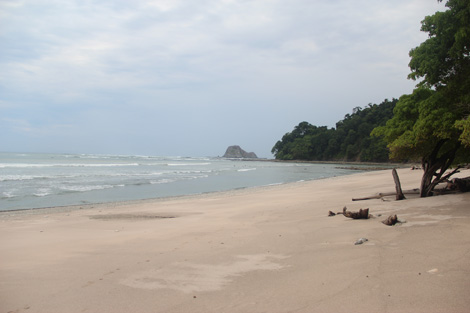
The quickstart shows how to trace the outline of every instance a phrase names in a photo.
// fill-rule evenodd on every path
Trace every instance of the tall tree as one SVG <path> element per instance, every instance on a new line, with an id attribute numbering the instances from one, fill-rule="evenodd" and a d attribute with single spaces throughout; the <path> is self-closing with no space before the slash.
<path id="1" fill-rule="evenodd" d="M 470 0 L 449 0 L 446 4 L 448 10 L 426 17 L 422 22 L 421 30 L 429 34 L 429 38 L 420 45 L 410 51 L 411 60 L 409 64 L 411 71 L 409 78 L 416 80 L 421 79 L 413 93 L 401 97 L 394 110 L 394 117 L 383 127 L 376 128 L 372 134 L 383 136 L 389 144 L 392 158 L 405 159 L 420 157 L 424 171 L 422 179 L 420 192 L 422 197 L 430 196 L 437 184 L 450 177 L 446 172 L 453 163 L 470 160 L 470 141 L 469 136 L 470 126 L 468 117 L 470 113 Z"/>

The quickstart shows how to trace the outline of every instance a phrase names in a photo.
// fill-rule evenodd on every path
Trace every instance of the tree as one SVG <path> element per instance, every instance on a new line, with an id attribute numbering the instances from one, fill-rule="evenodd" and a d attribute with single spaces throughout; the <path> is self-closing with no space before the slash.
<path id="1" fill-rule="evenodd" d="M 388 143 L 391 158 L 398 159 L 411 159 L 420 158 L 424 172 L 422 177 L 420 193 L 423 198 L 433 194 L 433 190 L 437 184 L 449 178 L 453 173 L 446 174 L 447 170 L 455 163 L 470 160 L 470 141 L 469 137 L 470 127 L 468 118 L 470 111 L 470 0 L 449 0 L 446 4 L 448 10 L 426 17 L 422 22 L 421 30 L 429 34 L 429 38 L 420 45 L 410 51 L 411 60 L 409 64 L 411 71 L 408 77 L 414 80 L 421 79 L 416 88 L 411 95 L 401 96 L 394 110 L 394 117 L 383 127 L 379 127 L 372 131 L 374 135 L 383 136 Z"/>
<path id="2" fill-rule="evenodd" d="M 293 131 L 284 135 L 281 140 L 274 145 L 271 152 L 275 155 L 276 159 L 287 160 L 297 159 L 300 160 L 323 160 L 381 162 L 388 161 L 388 149 L 384 140 L 380 138 L 371 138 L 370 133 L 374 128 L 380 125 L 384 125 L 393 115 L 393 109 L 398 99 L 389 100 L 385 99 L 381 104 L 369 104 L 366 108 L 355 107 L 352 114 L 346 114 L 343 120 L 336 123 L 336 129 L 323 126 L 317 127 L 306 122 L 302 122 L 295 126 Z"/>

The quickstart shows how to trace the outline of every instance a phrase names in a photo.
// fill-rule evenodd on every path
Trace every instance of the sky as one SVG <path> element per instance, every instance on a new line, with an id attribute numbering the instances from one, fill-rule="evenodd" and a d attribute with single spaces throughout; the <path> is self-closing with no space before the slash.
<path id="1" fill-rule="evenodd" d="M 273 145 L 301 122 L 306 121 L 314 125 L 332 127 L 355 108 L 410 94 L 417 83 L 408 79 L 409 51 L 428 38 L 420 29 L 424 16 L 445 10 L 444 4 L 429 0 L 131 0 L 0 0 L 0 151 L 11 152 L 83 153 L 173 156 L 222 156 L 229 145 L 239 145 L 245 150 L 270 159 Z"/>

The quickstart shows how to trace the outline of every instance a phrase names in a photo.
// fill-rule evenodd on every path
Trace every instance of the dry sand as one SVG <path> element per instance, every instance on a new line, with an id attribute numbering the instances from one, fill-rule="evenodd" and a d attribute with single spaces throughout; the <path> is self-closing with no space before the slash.
<path id="1" fill-rule="evenodd" d="M 391 172 L 387 170 L 314 181 L 162 200 L 100 205 L 71 210 L 40 210 L 0 214 L 0 312 L 43 312 L 47 313 L 88 312 L 426 312 L 470 312 L 470 193 L 420 199 L 415 196 L 403 201 L 370 200 L 352 203 L 351 198 L 395 190 Z M 345 204 L 351 211 L 369 207 L 372 214 L 382 216 L 366 220 L 352 220 L 341 216 L 327 217 L 328 210 L 341 211 Z M 402 168 L 399 172 L 403 189 L 418 188 L 421 172 Z M 380 222 L 391 214 L 396 214 L 405 223 L 390 227 Z M 369 239 L 362 245 L 353 244 L 361 236 Z M 459 176 L 470 176 L 470 171 L 464 171 Z"/>

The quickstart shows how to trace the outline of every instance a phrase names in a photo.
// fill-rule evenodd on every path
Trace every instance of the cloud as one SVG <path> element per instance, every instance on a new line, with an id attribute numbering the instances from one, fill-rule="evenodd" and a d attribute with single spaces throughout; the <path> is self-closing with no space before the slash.
<path id="1" fill-rule="evenodd" d="M 15 132 L 29 135 L 39 137 L 46 135 L 52 135 L 65 131 L 73 126 L 70 124 L 58 124 L 50 123 L 43 125 L 35 125 L 30 121 L 26 119 L 16 118 L 3 118 L 2 121 L 6 126 L 5 129 Z"/>
<path id="2" fill-rule="evenodd" d="M 251 150 L 268 157 L 270 146 L 300 121 L 307 120 L 315 124 L 332 126 L 353 108 L 410 92 L 414 83 L 406 80 L 408 69 L 408 51 L 426 38 L 419 30 L 421 19 L 444 6 L 427 0 L 365 1 L 258 0 L 208 0 L 194 1 L 174 0 L 98 1 L 63 1 L 37 0 L 33 2 L 5 1 L 0 2 L 0 40 L 2 44 L 0 51 L 0 113 L 8 118 L 29 120 L 32 126 L 66 124 L 82 130 L 82 135 L 67 128 L 60 130 L 80 140 L 84 150 L 88 149 L 86 141 L 94 131 L 103 140 L 114 134 L 124 136 L 119 125 L 128 125 L 135 137 L 148 137 L 143 133 L 138 133 L 139 119 L 146 122 L 145 132 L 164 133 L 173 125 L 179 125 L 183 133 L 213 139 L 212 148 L 207 144 L 207 152 L 194 150 L 194 154 L 213 154 L 221 146 L 251 142 Z M 169 139 L 181 144 L 164 143 L 158 153 L 178 154 L 185 135 L 175 134 Z M 222 137 L 213 134 L 215 127 L 222 125 L 226 138 L 239 138 L 239 142 L 224 143 Z M 132 149 L 146 149 L 143 141 L 140 148 L 137 140 Z M 242 122 L 234 119 L 243 119 L 243 131 L 236 127 Z M 247 138 L 255 132 L 260 138 Z M 43 133 L 46 141 L 50 134 Z M 192 120 L 196 115 L 200 122 Z"/>

